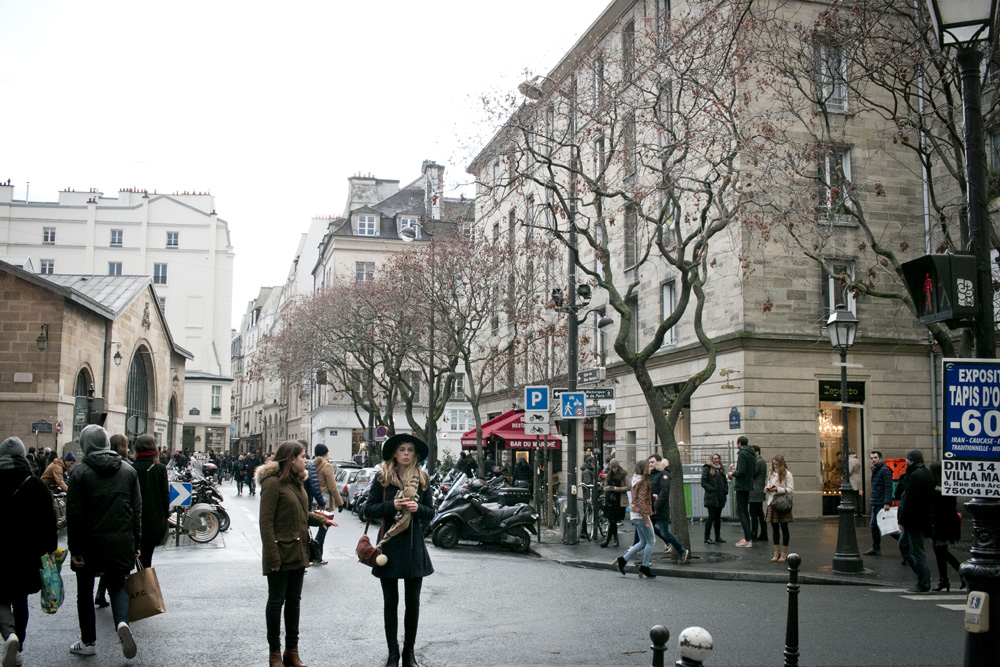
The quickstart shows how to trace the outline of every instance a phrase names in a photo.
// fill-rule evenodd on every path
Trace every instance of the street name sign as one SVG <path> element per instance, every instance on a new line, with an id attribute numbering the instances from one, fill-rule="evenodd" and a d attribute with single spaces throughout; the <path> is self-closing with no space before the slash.
<path id="1" fill-rule="evenodd" d="M 172 508 L 179 506 L 191 506 L 192 483 L 171 482 L 169 492 L 169 507 Z"/>
<path id="2" fill-rule="evenodd" d="M 45 419 L 40 419 L 32 424 L 32 434 L 51 434 L 53 425 Z"/>
<path id="3" fill-rule="evenodd" d="M 989 498 L 1000 498 L 1000 360 L 972 359 L 943 359 L 943 418 L 944 432 L 941 492 L 947 496 L 967 496 Z"/>
<path id="4" fill-rule="evenodd" d="M 610 400 L 615 398 L 615 387 L 606 387 L 604 388 L 582 388 L 577 391 L 583 393 L 588 401 L 599 400 Z M 566 388 L 557 388 L 552 390 L 553 397 L 559 398 L 564 393 L 570 391 Z"/>
<path id="5" fill-rule="evenodd" d="M 587 369 L 578 372 L 577 380 L 578 384 L 590 384 L 599 382 L 605 379 L 605 370 L 604 366 L 599 368 Z"/>

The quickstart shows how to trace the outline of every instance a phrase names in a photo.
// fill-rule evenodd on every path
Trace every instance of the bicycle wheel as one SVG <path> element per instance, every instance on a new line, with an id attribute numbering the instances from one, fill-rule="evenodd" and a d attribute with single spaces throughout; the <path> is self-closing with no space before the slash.
<path id="1" fill-rule="evenodd" d="M 608 527 L 608 521 L 607 516 L 601 511 L 598 515 L 598 520 L 597 522 L 599 534 L 603 537 L 607 535 Z"/>

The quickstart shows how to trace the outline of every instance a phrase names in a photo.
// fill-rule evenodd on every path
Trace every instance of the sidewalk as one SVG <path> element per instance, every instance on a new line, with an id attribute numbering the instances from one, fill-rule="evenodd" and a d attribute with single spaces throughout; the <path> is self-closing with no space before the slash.
<path id="1" fill-rule="evenodd" d="M 722 536 L 727 542 L 723 544 L 707 545 L 703 543 L 704 523 L 695 521 L 688 524 L 692 546 L 689 562 L 683 565 L 677 564 L 671 555 L 663 553 L 664 543 L 657 536 L 651 567 L 654 574 L 664 576 L 776 583 L 787 583 L 789 574 L 786 563 L 770 563 L 774 551 L 770 540 L 766 543 L 755 542 L 753 548 L 736 548 L 735 543 L 743 537 L 740 523 L 733 521 L 723 521 Z M 857 574 L 843 574 L 832 571 L 832 560 L 837 548 L 838 518 L 830 517 L 822 519 L 796 519 L 790 526 L 790 553 L 796 553 L 803 559 L 799 571 L 799 582 L 814 584 L 880 586 L 907 588 L 915 584 L 915 576 L 910 567 L 902 564 L 896 540 L 886 536 L 882 540 L 882 556 L 862 556 L 864 570 Z M 619 528 L 620 547 L 601 548 L 598 542 L 581 541 L 576 545 L 563 545 L 558 527 L 553 530 L 543 527 L 540 544 L 535 537 L 531 550 L 542 558 L 567 565 L 612 570 L 614 560 L 623 554 L 633 542 L 634 532 L 627 520 Z M 950 548 L 960 562 L 968 560 L 971 543 L 971 520 L 963 523 L 963 540 Z M 871 548 L 871 536 L 866 517 L 857 517 L 856 532 L 860 554 Z M 938 580 L 936 564 L 930 540 L 925 540 L 932 583 Z M 627 572 L 634 573 L 635 562 L 630 561 Z M 957 576 L 951 572 L 954 585 L 958 585 Z"/>

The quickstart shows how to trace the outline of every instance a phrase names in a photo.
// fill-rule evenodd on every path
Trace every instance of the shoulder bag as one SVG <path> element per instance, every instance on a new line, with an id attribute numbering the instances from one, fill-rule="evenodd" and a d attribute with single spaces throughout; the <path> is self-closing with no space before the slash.
<path id="1" fill-rule="evenodd" d="M 787 494 L 776 494 L 772 499 L 771 504 L 771 508 L 776 512 L 783 514 L 790 512 L 792 509 L 792 499 L 791 495 L 786 493 Z"/>
<path id="2" fill-rule="evenodd" d="M 370 524 L 370 518 L 366 523 L 364 534 L 360 537 L 356 547 L 356 554 L 360 563 L 373 567 L 380 564 L 377 560 L 382 556 L 381 547 L 377 547 L 372 544 L 367 534 Z M 383 485 L 383 503 L 385 500 L 385 488 Z M 381 527 L 379 533 L 381 540 Z M 385 560 L 383 556 L 383 561 L 381 564 L 384 564 Z"/>

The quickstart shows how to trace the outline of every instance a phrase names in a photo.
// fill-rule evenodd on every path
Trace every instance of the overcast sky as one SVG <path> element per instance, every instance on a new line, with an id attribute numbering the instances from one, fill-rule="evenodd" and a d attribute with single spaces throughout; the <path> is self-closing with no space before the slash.
<path id="1" fill-rule="evenodd" d="M 502 4 L 475 0 L 379 0 L 308 2 L 266 2 L 215 0 L 151 2 L 0 0 L 0 180 L 16 183 L 15 198 L 23 199 L 28 181 L 31 201 L 56 201 L 58 190 L 95 188 L 112 197 L 122 188 L 172 191 L 211 191 L 218 214 L 228 222 L 236 253 L 233 304 L 234 326 L 261 286 L 282 284 L 300 237 L 315 214 L 340 214 L 345 203 L 348 176 L 359 173 L 408 182 L 418 176 L 424 158 L 444 163 L 451 194 L 473 195 L 464 170 L 483 138 L 481 97 L 514 90 L 526 72 L 547 73 L 608 4 L 608 0 L 508 0 Z"/>

